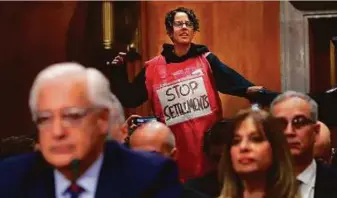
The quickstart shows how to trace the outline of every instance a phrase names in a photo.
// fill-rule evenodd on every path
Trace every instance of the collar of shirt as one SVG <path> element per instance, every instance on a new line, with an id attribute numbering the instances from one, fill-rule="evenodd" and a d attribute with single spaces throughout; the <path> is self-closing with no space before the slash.
<path id="1" fill-rule="evenodd" d="M 304 183 L 304 184 L 308 185 L 313 188 L 314 188 L 315 184 L 316 176 L 317 165 L 314 159 L 309 166 L 297 176 L 297 179 Z"/>
<path id="2" fill-rule="evenodd" d="M 76 183 L 80 186 L 86 190 L 81 195 L 81 197 L 94 197 L 96 192 L 96 188 L 100 171 L 102 166 L 103 160 L 103 154 L 101 154 L 95 162 L 77 179 Z M 65 192 L 71 183 L 62 173 L 55 169 L 54 172 L 55 184 L 55 188 L 56 198 L 62 198 L 66 197 Z"/>

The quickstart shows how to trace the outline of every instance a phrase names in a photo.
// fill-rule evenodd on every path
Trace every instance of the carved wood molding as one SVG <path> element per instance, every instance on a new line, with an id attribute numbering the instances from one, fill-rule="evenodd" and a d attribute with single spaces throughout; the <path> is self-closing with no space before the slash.
<path id="1" fill-rule="evenodd" d="M 300 10 L 295 7 L 294 4 L 288 1 L 281 1 L 280 4 L 280 17 L 281 59 L 281 77 L 282 91 L 289 90 L 293 90 L 305 92 L 309 92 L 310 86 L 310 78 L 309 51 L 309 39 L 308 20 L 311 18 L 320 18 L 337 17 L 337 10 Z"/>

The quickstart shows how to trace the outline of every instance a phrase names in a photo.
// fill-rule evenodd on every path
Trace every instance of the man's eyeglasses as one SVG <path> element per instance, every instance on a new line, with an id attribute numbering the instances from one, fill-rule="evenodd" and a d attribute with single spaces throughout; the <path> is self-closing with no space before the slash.
<path id="1" fill-rule="evenodd" d="M 185 27 L 192 28 L 193 27 L 193 23 L 190 21 L 182 22 L 184 21 L 174 21 L 173 24 L 174 27 L 182 28 L 185 24 L 187 26 Z"/>
<path id="2" fill-rule="evenodd" d="M 61 123 L 63 127 L 76 127 L 82 124 L 83 119 L 90 113 L 95 111 L 99 109 L 95 108 L 86 108 L 72 107 L 70 108 L 66 108 L 61 110 Z M 42 111 L 36 113 L 36 118 L 35 122 L 38 128 L 43 129 L 45 129 L 51 126 L 52 126 L 53 121 L 54 117 L 53 113 L 49 111 Z"/>
<path id="3" fill-rule="evenodd" d="M 290 121 L 292 126 L 297 129 L 298 129 L 311 124 L 315 124 L 316 122 L 313 120 L 302 115 L 298 115 L 300 116 L 296 116 Z M 287 121 L 287 120 L 283 118 L 282 121 L 284 121 L 284 126 L 286 127 L 288 125 L 289 121 Z"/>

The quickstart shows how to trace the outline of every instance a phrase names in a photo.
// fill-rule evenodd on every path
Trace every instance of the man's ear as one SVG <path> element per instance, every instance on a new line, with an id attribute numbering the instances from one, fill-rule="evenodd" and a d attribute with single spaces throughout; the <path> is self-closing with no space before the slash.
<path id="1" fill-rule="evenodd" d="M 178 157 L 178 152 L 176 148 L 173 148 L 170 153 L 171 160 L 172 159 L 175 161 L 177 161 Z"/>
<path id="2" fill-rule="evenodd" d="M 100 130 L 101 133 L 106 134 L 108 132 L 109 134 L 108 128 L 109 130 L 109 111 L 108 109 L 104 109 L 99 113 L 98 122 L 98 126 Z"/>
<path id="3" fill-rule="evenodd" d="M 39 151 L 40 150 L 40 146 L 39 143 L 35 143 L 34 148 L 33 147 L 34 151 Z"/>
<path id="4" fill-rule="evenodd" d="M 319 137 L 320 130 L 320 126 L 321 127 L 319 123 L 317 122 L 314 126 L 314 138 L 315 136 L 314 141 L 316 143 Z"/>

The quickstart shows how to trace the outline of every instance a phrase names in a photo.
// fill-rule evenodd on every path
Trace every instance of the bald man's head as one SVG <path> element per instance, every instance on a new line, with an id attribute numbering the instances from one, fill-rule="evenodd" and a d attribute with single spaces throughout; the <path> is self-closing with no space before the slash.
<path id="1" fill-rule="evenodd" d="M 168 157 L 175 159 L 176 148 L 175 147 L 175 138 L 172 132 L 169 127 L 162 123 L 157 121 L 153 121 L 142 125 L 135 130 L 130 137 L 130 147 L 135 150 L 139 150 L 152 152 L 156 152 Z"/>
<path id="2" fill-rule="evenodd" d="M 326 162 L 328 163 L 330 162 L 331 150 L 331 142 L 330 131 L 328 127 L 323 123 L 319 121 L 318 122 L 320 126 L 319 135 L 318 133 L 317 139 L 314 146 L 314 157 L 317 159 L 321 159 Z"/>

